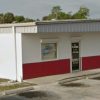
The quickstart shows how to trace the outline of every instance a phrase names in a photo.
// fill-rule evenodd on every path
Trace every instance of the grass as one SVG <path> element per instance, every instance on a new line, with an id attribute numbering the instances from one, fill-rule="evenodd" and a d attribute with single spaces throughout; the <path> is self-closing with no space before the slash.
<path id="1" fill-rule="evenodd" d="M 0 82 L 6 82 L 11 80 L 7 79 L 0 78 Z"/>
<path id="2" fill-rule="evenodd" d="M 14 89 L 25 87 L 32 86 L 36 85 L 37 84 L 33 84 L 25 82 L 25 83 L 16 84 L 8 86 L 0 86 L 0 93 L 2 91 Z"/>
<path id="3" fill-rule="evenodd" d="M 61 86 L 70 87 L 88 87 L 90 86 L 80 83 L 67 83 L 65 84 L 61 84 Z"/>

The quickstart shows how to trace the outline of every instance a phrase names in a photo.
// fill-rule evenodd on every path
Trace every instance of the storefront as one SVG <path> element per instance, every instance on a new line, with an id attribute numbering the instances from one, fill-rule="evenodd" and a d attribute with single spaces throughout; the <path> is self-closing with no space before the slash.
<path id="1" fill-rule="evenodd" d="M 41 77 L 45 76 L 62 74 L 69 73 L 86 70 L 100 68 L 100 62 L 99 64 L 100 56 L 100 21 L 98 20 L 67 20 L 59 21 L 55 20 L 57 21 L 44 21 L 33 23 L 25 23 L 2 25 L 0 27 L 0 49 L 0 56 L 1 54 L 0 61 L 0 69 L 1 67 L 0 74 L 1 78 L 7 78 L 20 81 L 24 79 L 27 79 Z"/>
<path id="2" fill-rule="evenodd" d="M 47 33 L 29 34 L 23 34 L 22 36 L 23 40 L 22 45 L 23 43 L 22 49 L 24 53 L 23 54 L 23 73 L 24 79 L 34 78 L 39 77 L 53 75 L 69 73 L 86 70 L 100 68 L 99 59 L 100 61 L 100 49 L 99 42 L 100 44 L 99 36 L 100 38 L 100 33 L 96 32 L 98 33 L 85 32 L 87 33 Z M 27 36 L 29 39 L 26 40 Z M 34 63 L 33 61 L 34 59 Z M 34 51 L 36 52 L 33 52 Z M 31 58 L 33 59 L 30 59 Z"/>

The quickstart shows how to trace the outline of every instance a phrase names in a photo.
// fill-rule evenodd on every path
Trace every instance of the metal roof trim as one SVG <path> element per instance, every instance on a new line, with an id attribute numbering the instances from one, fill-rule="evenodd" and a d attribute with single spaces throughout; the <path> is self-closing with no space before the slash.
<path id="1" fill-rule="evenodd" d="M 58 24 L 71 23 L 83 23 L 96 22 L 100 22 L 100 19 L 72 19 L 70 20 L 56 20 L 44 21 L 40 21 L 27 23 L 19 23 L 11 24 L 13 23 L 9 24 L 0 24 L 0 27 L 13 27 L 11 26 L 20 27 L 24 26 L 22 27 L 27 26 L 32 26 L 43 25 L 54 24 Z"/>
<path id="2" fill-rule="evenodd" d="M 0 24 L 0 27 L 10 27 L 14 26 L 17 27 L 30 26 L 36 26 L 36 22 L 32 22 L 30 23 L 19 23 L 11 24 L 13 23 L 9 24 L 10 23 L 6 24 Z"/>
<path id="3" fill-rule="evenodd" d="M 78 19 L 76 20 L 60 20 L 48 21 L 42 21 L 36 22 L 36 25 L 40 25 L 53 24 L 57 24 L 70 23 L 83 23 L 96 22 L 100 22 L 100 19 L 94 19 L 90 20 L 86 19 Z"/>

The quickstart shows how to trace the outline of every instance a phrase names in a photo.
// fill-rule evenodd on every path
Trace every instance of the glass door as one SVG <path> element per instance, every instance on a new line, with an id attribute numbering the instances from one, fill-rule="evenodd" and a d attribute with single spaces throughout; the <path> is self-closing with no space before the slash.
<path id="1" fill-rule="evenodd" d="M 75 71 L 80 69 L 79 66 L 80 65 L 79 62 L 80 64 L 79 59 L 79 42 L 74 42 L 76 43 L 72 43 L 72 71 Z"/>

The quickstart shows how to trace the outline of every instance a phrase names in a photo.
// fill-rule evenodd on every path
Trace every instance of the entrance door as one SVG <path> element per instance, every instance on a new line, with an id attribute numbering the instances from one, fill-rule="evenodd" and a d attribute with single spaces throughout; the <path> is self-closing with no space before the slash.
<path id="1" fill-rule="evenodd" d="M 80 63 L 79 65 L 80 62 L 79 57 L 79 42 L 76 42 L 72 43 L 72 71 L 79 71 L 80 69 L 80 65 L 79 67 Z"/>

